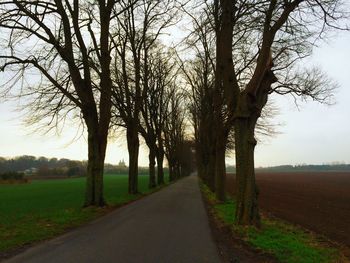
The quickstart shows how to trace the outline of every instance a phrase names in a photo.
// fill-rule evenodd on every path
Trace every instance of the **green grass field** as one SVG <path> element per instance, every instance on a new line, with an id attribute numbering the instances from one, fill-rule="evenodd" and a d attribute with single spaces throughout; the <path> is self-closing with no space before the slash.
<path id="1" fill-rule="evenodd" d="M 55 236 L 107 212 L 110 208 L 97 209 L 95 208 L 82 208 L 85 190 L 86 178 L 75 178 L 73 179 L 49 180 L 35 180 L 28 184 L 14 185 L 0 185 L 0 252 L 8 251 L 27 244 Z M 105 198 L 109 206 L 117 206 L 135 199 L 141 196 L 130 195 L 127 193 L 128 185 L 128 180 L 127 175 L 109 175 L 105 177 Z M 139 190 L 143 195 L 151 191 L 148 188 L 148 176 L 139 176 Z"/>

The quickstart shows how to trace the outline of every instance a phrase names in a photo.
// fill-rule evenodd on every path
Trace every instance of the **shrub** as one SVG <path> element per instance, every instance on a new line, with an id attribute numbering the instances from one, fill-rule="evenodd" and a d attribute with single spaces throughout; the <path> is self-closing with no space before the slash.
<path id="1" fill-rule="evenodd" d="M 0 174 L 0 179 L 5 180 L 23 180 L 24 178 L 24 173 L 16 172 L 7 172 Z"/>

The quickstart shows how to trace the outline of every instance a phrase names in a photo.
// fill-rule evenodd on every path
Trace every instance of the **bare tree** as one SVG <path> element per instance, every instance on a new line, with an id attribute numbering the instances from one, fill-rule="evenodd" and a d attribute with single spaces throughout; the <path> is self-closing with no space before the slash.
<path id="1" fill-rule="evenodd" d="M 225 96 L 225 104 L 231 113 L 230 119 L 235 131 L 235 144 L 236 160 L 237 202 L 236 221 L 240 224 L 253 224 L 259 226 L 260 220 L 257 201 L 258 191 L 255 183 L 254 160 L 254 149 L 256 144 L 255 133 L 256 124 L 268 100 L 268 95 L 274 92 L 285 94 L 289 93 L 298 96 L 308 97 L 321 102 L 327 102 L 334 85 L 324 74 L 317 70 L 296 70 L 299 61 L 310 54 L 315 43 L 329 28 L 340 28 L 338 23 L 345 17 L 342 11 L 342 2 L 337 0 L 331 1 L 308 1 L 300 0 L 284 1 L 246 2 L 221 0 L 213 2 L 217 7 L 217 71 L 216 80 Z"/>
<path id="2" fill-rule="evenodd" d="M 198 174 L 214 193 L 215 191 L 215 166 L 216 160 L 215 149 L 214 124 L 213 126 L 214 118 L 213 104 L 214 82 L 213 72 L 208 63 L 207 57 L 203 59 L 196 59 L 193 61 L 189 61 L 183 68 L 187 83 L 191 86 L 190 107 L 190 112 L 194 131 L 196 154 L 196 161 Z"/>
<path id="3" fill-rule="evenodd" d="M 103 196 L 103 171 L 107 139 L 111 115 L 111 94 L 112 84 L 110 71 L 111 51 L 110 26 L 115 15 L 113 11 L 119 1 L 115 0 L 104 0 L 83 2 L 75 0 L 69 1 L 54 0 L 25 1 L 13 0 L 0 2 L 0 30 L 7 36 L 1 43 L 0 67 L 1 71 L 12 72 L 12 78 L 4 87 L 18 92 L 19 96 L 27 96 L 34 99 L 31 113 L 34 121 L 39 120 L 47 121 L 47 125 L 55 125 L 64 119 L 68 115 L 81 117 L 86 125 L 88 136 L 88 162 L 87 183 L 85 201 L 86 206 L 92 205 L 101 206 L 105 203 Z M 32 74 L 39 76 L 39 80 L 36 84 L 30 79 Z"/>
<path id="4" fill-rule="evenodd" d="M 174 80 L 172 87 L 168 91 L 167 96 L 169 97 L 169 101 L 167 109 L 167 113 L 165 117 L 164 134 L 165 155 L 166 155 L 168 161 L 169 171 L 169 180 L 173 181 L 179 178 L 184 175 L 182 168 L 181 170 L 182 165 L 181 160 L 181 155 L 183 147 L 185 143 L 185 124 L 186 112 L 184 108 L 184 95 L 181 91 L 176 88 L 176 81 Z"/>
<path id="5" fill-rule="evenodd" d="M 187 49 L 193 50 L 195 54 L 195 58 L 181 63 L 181 69 L 187 84 L 191 88 L 189 99 L 190 109 L 190 113 L 194 130 L 197 170 L 199 175 L 214 193 L 215 191 L 215 166 L 216 162 L 215 145 L 215 128 L 213 124 L 214 120 L 214 106 L 213 102 L 214 86 L 215 76 L 214 78 L 215 66 L 215 37 L 210 15 L 206 11 L 209 9 L 204 9 L 203 13 L 198 15 L 191 12 L 186 13 L 192 18 L 193 30 L 186 39 L 186 45 Z"/>
<path id="6" fill-rule="evenodd" d="M 182 64 L 182 69 L 187 83 L 191 88 L 192 92 L 191 97 L 191 111 L 192 119 L 195 130 L 197 161 L 198 171 L 205 183 L 209 186 L 211 190 L 217 194 L 217 198 L 221 200 L 225 200 L 225 180 L 226 176 L 225 165 L 225 155 L 234 150 L 234 133 L 232 128 L 231 113 L 225 103 L 225 97 L 220 82 L 216 81 L 215 73 L 218 76 L 223 67 L 222 63 L 217 66 L 216 54 L 221 52 L 216 52 L 217 44 L 222 42 L 222 40 L 216 41 L 218 36 L 217 31 L 217 27 L 219 22 L 217 6 L 208 2 L 201 5 L 198 14 L 191 12 L 185 12 L 192 18 L 193 24 L 193 30 L 186 39 L 187 49 L 193 50 L 195 54 L 195 58 Z M 258 134 L 271 136 L 275 133 L 270 123 L 265 118 L 275 112 L 269 106 L 268 111 L 265 110 L 263 123 L 261 121 L 257 127 Z"/>
<path id="7" fill-rule="evenodd" d="M 122 7 L 127 10 L 118 19 L 119 23 L 115 29 L 116 33 L 114 44 L 118 54 L 115 58 L 115 77 L 113 93 L 113 100 L 121 118 L 122 118 L 126 128 L 128 149 L 129 153 L 129 192 L 133 194 L 138 192 L 138 164 L 140 116 L 143 100 L 148 95 L 149 69 L 149 52 L 164 29 L 171 25 L 176 14 L 174 11 L 176 3 L 173 1 L 151 1 L 141 0 L 134 4 L 132 0 L 122 0 Z M 126 9 L 127 5 L 131 7 Z"/>
<path id="8" fill-rule="evenodd" d="M 171 52 L 164 46 L 161 45 L 150 51 L 147 69 L 148 70 L 147 79 L 143 79 L 149 83 L 147 83 L 148 95 L 144 97 L 141 110 L 142 115 L 140 128 L 140 132 L 144 139 L 149 149 L 149 166 L 150 180 L 149 187 L 155 187 L 157 183 L 159 184 L 164 184 L 164 178 L 163 164 L 164 154 L 164 144 L 162 135 L 169 97 L 165 96 L 170 84 L 174 78 L 176 73 L 174 70 L 175 62 L 171 60 Z M 157 181 L 156 179 L 155 164 L 157 158 Z"/>

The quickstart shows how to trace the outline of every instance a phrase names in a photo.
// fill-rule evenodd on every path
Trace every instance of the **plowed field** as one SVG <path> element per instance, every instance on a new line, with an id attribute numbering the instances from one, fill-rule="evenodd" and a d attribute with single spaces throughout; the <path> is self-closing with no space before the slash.
<path id="1" fill-rule="evenodd" d="M 277 217 L 297 224 L 317 233 L 322 234 L 330 239 L 346 245 L 350 248 L 350 173 L 333 172 L 331 173 L 327 172 L 317 173 L 307 172 L 309 173 L 263 173 L 257 174 L 257 181 L 260 191 L 260 197 L 259 202 L 262 209 Z M 227 190 L 234 195 L 234 183 L 235 179 L 234 175 L 230 174 L 227 177 Z"/>

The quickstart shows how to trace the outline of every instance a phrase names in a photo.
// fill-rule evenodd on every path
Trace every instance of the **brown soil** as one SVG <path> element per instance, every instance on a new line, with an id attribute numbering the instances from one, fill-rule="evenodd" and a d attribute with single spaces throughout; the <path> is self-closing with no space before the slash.
<path id="1" fill-rule="evenodd" d="M 261 173 L 256 176 L 260 192 L 259 203 L 261 208 L 266 212 L 274 216 L 299 225 L 314 232 L 344 245 L 347 251 L 350 247 L 350 173 L 342 173 L 338 172 L 326 173 Z M 227 190 L 234 195 L 234 175 L 230 174 L 227 177 Z"/>

